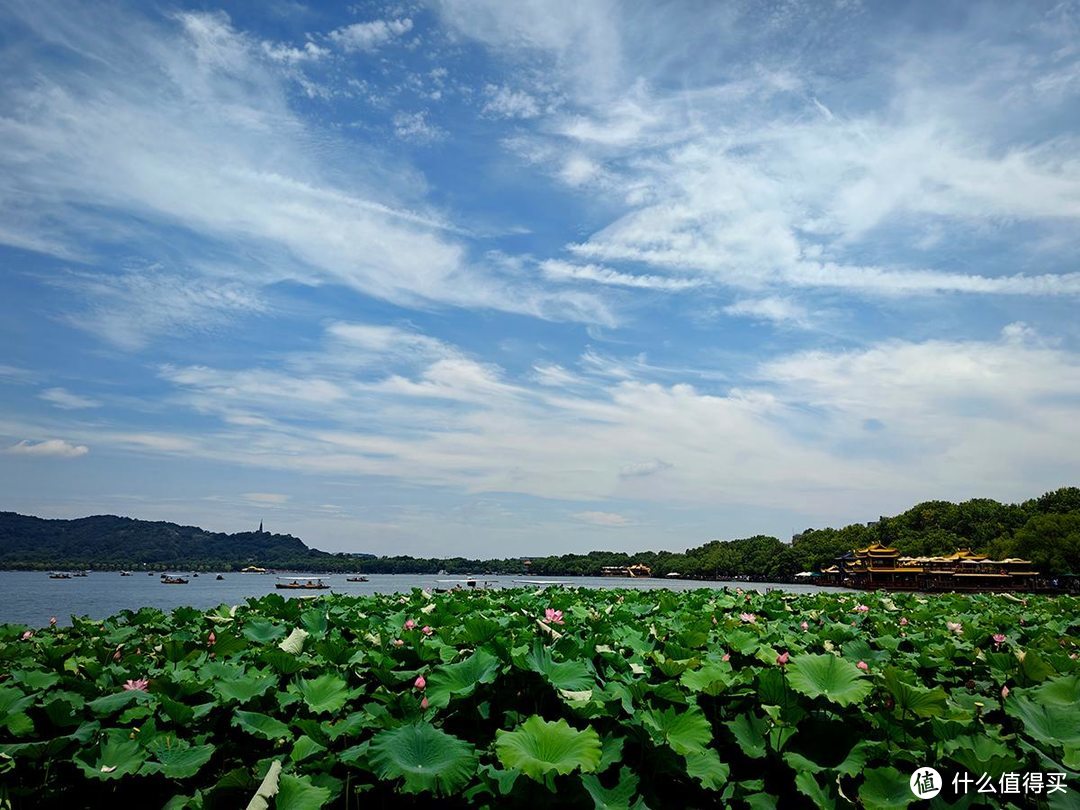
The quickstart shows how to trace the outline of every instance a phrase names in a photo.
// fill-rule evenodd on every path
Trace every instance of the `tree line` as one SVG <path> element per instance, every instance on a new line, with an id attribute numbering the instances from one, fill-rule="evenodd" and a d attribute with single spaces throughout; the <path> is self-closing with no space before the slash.
<path id="1" fill-rule="evenodd" d="M 248 565 L 323 573 L 344 572 L 391 574 L 503 574 L 536 576 L 600 576 L 605 566 L 623 567 L 640 562 L 651 567 L 654 577 L 675 574 L 685 578 L 787 581 L 797 573 L 828 565 L 845 552 L 875 543 L 890 545 L 912 556 L 946 554 L 964 547 L 996 558 L 1017 557 L 1031 560 L 1040 571 L 1049 575 L 1080 574 L 1080 488 L 1066 487 L 1015 505 L 988 499 L 975 499 L 959 503 L 932 501 L 921 503 L 896 516 L 835 528 L 810 528 L 795 535 L 790 543 L 765 534 L 733 540 L 713 540 L 683 552 L 647 551 L 633 553 L 606 551 L 525 558 L 491 559 L 337 555 L 309 548 L 298 538 L 264 532 L 217 534 L 175 524 L 106 516 L 67 521 L 56 521 L 0 512 L 0 567 L 9 569 L 104 568 L 237 571 Z"/>

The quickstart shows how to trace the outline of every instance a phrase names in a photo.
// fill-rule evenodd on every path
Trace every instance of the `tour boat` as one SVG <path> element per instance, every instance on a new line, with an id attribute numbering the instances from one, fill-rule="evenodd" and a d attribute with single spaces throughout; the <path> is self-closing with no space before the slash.
<path id="1" fill-rule="evenodd" d="M 279 581 L 274 585 L 278 589 L 315 590 L 329 589 L 329 585 L 325 584 L 321 578 L 313 577 L 278 577 Z"/>

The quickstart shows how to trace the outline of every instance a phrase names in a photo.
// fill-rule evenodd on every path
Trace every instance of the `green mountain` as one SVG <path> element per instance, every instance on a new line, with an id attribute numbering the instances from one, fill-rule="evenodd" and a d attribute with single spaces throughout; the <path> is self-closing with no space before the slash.
<path id="1" fill-rule="evenodd" d="M 908 555 L 948 554 L 961 546 L 999 558 L 1024 557 L 1046 574 L 1080 574 L 1080 488 L 1066 487 L 1013 505 L 982 498 L 963 502 L 927 501 L 895 516 L 836 528 L 805 529 L 789 542 L 763 535 L 739 539 L 711 541 L 683 552 L 659 551 L 624 552 L 594 551 L 584 554 L 482 560 L 459 558 L 434 559 L 329 553 L 309 548 L 296 537 L 258 532 L 232 534 L 210 533 L 196 527 L 107 516 L 68 520 L 48 520 L 0 511 L 0 568 L 46 569 L 155 567 L 185 570 L 235 570 L 248 565 L 319 572 L 352 571 L 393 574 L 456 574 L 492 572 L 549 576 L 598 576 L 605 566 L 649 565 L 655 577 L 675 573 L 687 578 L 785 580 L 800 572 L 831 563 L 837 555 L 877 542 L 893 545 Z"/>
<path id="2" fill-rule="evenodd" d="M 0 511 L 0 568 L 17 569 L 82 568 L 137 568 L 142 566 L 192 570 L 234 569 L 249 565 L 284 568 L 312 567 L 335 556 L 308 547 L 297 537 L 258 531 L 230 534 L 209 532 L 197 527 L 105 515 L 69 520 L 45 519 Z"/>

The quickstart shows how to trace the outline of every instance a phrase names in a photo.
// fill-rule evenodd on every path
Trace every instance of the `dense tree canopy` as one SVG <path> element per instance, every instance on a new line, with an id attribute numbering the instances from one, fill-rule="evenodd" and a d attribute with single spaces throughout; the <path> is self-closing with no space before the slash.
<path id="1" fill-rule="evenodd" d="M 826 565 L 845 552 L 876 542 L 892 544 L 908 555 L 947 554 L 960 547 L 1000 557 L 1024 557 L 1048 574 L 1080 574 L 1080 488 L 1070 486 L 1018 504 L 1004 504 L 985 498 L 956 503 L 929 500 L 895 516 L 839 528 L 806 529 L 787 542 L 763 535 L 731 540 L 714 540 L 682 552 L 623 552 L 595 551 L 585 554 L 485 560 L 461 558 L 425 559 L 406 556 L 336 555 L 309 548 L 298 538 L 261 532 L 214 534 L 195 528 L 105 515 L 63 522 L 0 512 L 0 568 L 123 568 L 156 567 L 186 570 L 235 570 L 247 565 L 315 571 L 359 571 L 369 573 L 434 574 L 498 573 L 543 576 L 599 576 L 605 567 L 642 563 L 651 567 L 655 577 L 675 573 L 686 578 L 784 580 L 799 572 Z"/>

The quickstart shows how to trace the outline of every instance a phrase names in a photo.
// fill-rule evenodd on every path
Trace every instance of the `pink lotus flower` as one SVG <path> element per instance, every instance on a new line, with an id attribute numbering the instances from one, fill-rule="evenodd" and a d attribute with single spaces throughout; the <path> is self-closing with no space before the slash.
<path id="1" fill-rule="evenodd" d="M 995 645 L 999 646 L 1005 642 L 1007 638 L 1005 634 L 997 633 L 992 635 L 992 639 Z"/>
<path id="2" fill-rule="evenodd" d="M 868 612 L 871 609 L 867 605 L 863 604 L 859 604 L 854 608 L 855 612 L 864 613 Z"/>
<path id="3" fill-rule="evenodd" d="M 907 626 L 909 622 L 907 618 L 902 616 L 899 622 L 900 626 Z"/>
<path id="4" fill-rule="evenodd" d="M 412 619 L 407 619 L 403 625 L 404 629 L 408 631 L 413 630 L 416 626 L 416 622 Z"/>
<path id="5" fill-rule="evenodd" d="M 564 625 L 563 615 L 563 611 L 549 608 L 545 610 L 545 620 L 552 624 Z"/>
<path id="6" fill-rule="evenodd" d="M 149 682 L 145 677 L 133 680 L 128 680 L 123 686 L 124 691 L 138 691 L 147 692 L 148 690 Z"/>
<path id="7" fill-rule="evenodd" d="M 422 699 L 420 705 L 422 709 L 426 710 L 429 706 L 429 702 L 425 695 Z"/>
<path id="8" fill-rule="evenodd" d="M 721 661 L 725 662 L 729 662 L 730 660 L 730 655 L 729 653 L 725 653 L 722 657 Z"/>
<path id="9" fill-rule="evenodd" d="M 21 639 L 25 641 L 30 639 L 33 635 L 33 631 L 27 630 L 22 634 Z"/>
<path id="10" fill-rule="evenodd" d="M 426 625 L 421 628 L 421 632 L 426 636 L 431 636 L 434 632 L 432 627 Z"/>
<path id="11" fill-rule="evenodd" d="M 207 642 L 209 646 L 213 646 L 216 642 L 216 635 L 212 630 L 209 634 Z"/>
<path id="12" fill-rule="evenodd" d="M 869 668 L 865 661 L 860 660 L 856 665 L 858 669 L 868 672 Z"/>
<path id="13" fill-rule="evenodd" d="M 946 622 L 947 629 L 959 635 L 963 632 L 963 627 L 962 623 L 956 622 Z"/>
<path id="14" fill-rule="evenodd" d="M 402 639 L 398 638 L 399 639 L 394 639 L 392 642 L 393 646 L 398 647 L 400 647 L 404 645 L 404 641 Z"/>
<path id="15" fill-rule="evenodd" d="M 781 666 L 785 666 L 789 661 L 790 657 L 789 652 L 785 651 L 777 656 L 776 660 L 777 664 Z"/>
<path id="16" fill-rule="evenodd" d="M 1007 698 L 1009 694 L 1009 688 L 1005 684 L 1001 690 L 1001 697 L 1003 700 Z"/>
<path id="17" fill-rule="evenodd" d="M 57 624 L 57 619 L 54 615 L 52 618 L 51 616 L 49 623 L 51 627 L 55 627 Z"/>
<path id="18" fill-rule="evenodd" d="M 803 621 L 800 626 L 803 631 L 805 632 L 809 630 L 809 626 L 807 621 Z"/>
<path id="19" fill-rule="evenodd" d="M 415 688 L 419 690 L 424 690 L 426 687 L 426 681 L 422 674 L 416 678 L 414 684 Z"/>
<path id="20" fill-rule="evenodd" d="M 756 617 L 754 614 L 745 612 L 741 613 L 739 617 L 742 622 L 746 623 L 755 624 L 756 622 Z"/>

